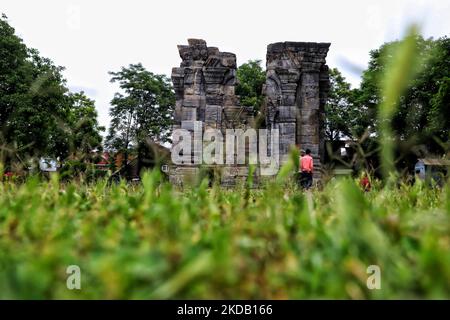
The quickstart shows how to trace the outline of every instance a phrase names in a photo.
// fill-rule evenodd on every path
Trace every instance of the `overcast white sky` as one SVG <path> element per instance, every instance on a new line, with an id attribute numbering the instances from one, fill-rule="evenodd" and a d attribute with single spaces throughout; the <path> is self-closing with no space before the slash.
<path id="1" fill-rule="evenodd" d="M 100 123 L 108 127 L 109 120 L 108 114 L 109 103 L 118 87 L 109 82 L 108 71 L 114 71 L 131 63 L 141 62 L 150 71 L 170 76 L 171 68 L 180 64 L 176 44 L 185 44 L 188 38 L 203 38 L 211 46 L 217 46 L 220 50 L 236 53 L 239 65 L 250 59 L 261 59 L 265 65 L 266 46 L 272 42 L 293 41 L 332 42 L 327 59 L 329 67 L 338 67 L 355 87 L 359 82 L 359 71 L 367 66 L 369 50 L 379 47 L 383 42 L 398 39 L 403 35 L 407 25 L 412 22 L 419 23 L 423 35 L 437 37 L 448 35 L 450 30 L 450 0 L 379 0 L 375 1 L 342 0 L 338 1 L 300 0 L 189 0 L 140 1 L 136 0 L 119 1 L 111 0 L 28 0 L 1 0 L 0 11 L 6 14 L 18 34 L 28 46 L 36 48 L 45 56 L 51 58 L 56 64 L 66 67 L 65 76 L 72 91 L 84 90 L 87 95 L 96 101 Z"/>

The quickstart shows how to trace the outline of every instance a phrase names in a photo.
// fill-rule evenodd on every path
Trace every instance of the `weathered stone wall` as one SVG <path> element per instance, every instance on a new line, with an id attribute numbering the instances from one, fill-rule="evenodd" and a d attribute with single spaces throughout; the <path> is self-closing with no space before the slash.
<path id="1" fill-rule="evenodd" d="M 267 79 L 264 88 L 267 109 L 266 124 L 268 129 L 279 129 L 280 143 L 280 159 L 282 163 L 286 160 L 290 147 L 298 145 L 303 149 L 311 149 L 315 162 L 315 179 L 320 179 L 320 170 L 324 152 L 323 131 L 323 110 L 329 88 L 328 66 L 324 63 L 330 44 L 325 43 L 284 42 L 271 44 L 267 47 Z M 195 39 L 188 39 L 188 45 L 179 45 L 178 49 L 182 60 L 180 67 L 172 69 L 172 79 L 176 95 L 175 122 L 173 129 L 182 128 L 191 132 L 193 144 L 202 142 L 193 134 L 195 121 L 200 121 L 203 131 L 209 128 L 220 129 L 225 137 L 225 129 L 246 129 L 253 126 L 253 109 L 240 106 L 239 97 L 235 95 L 236 75 L 236 55 L 226 52 L 220 52 L 216 47 L 207 47 L 205 40 Z M 200 175 L 201 166 L 192 162 L 171 167 L 169 175 L 172 182 L 179 185 L 196 180 Z M 234 185 L 238 180 L 246 178 L 248 171 L 247 165 L 234 165 L 220 166 L 222 184 L 228 186 Z M 200 155 L 192 153 L 192 159 Z"/>
<path id="2" fill-rule="evenodd" d="M 201 121 L 203 131 L 209 128 L 219 129 L 225 134 L 226 129 L 248 128 L 252 125 L 253 113 L 251 108 L 241 107 L 239 103 L 239 97 L 235 95 L 236 77 L 236 57 L 234 53 L 221 52 L 215 47 L 208 47 L 205 41 L 200 39 L 188 39 L 188 45 L 179 45 L 178 49 L 182 61 L 179 68 L 172 68 L 172 79 L 176 96 L 176 104 L 173 129 L 181 128 L 194 132 L 194 121 Z M 186 182 L 194 180 L 200 173 L 200 166 L 192 163 L 172 167 L 169 177 L 173 183 L 181 185 Z M 243 167 L 232 166 L 222 168 L 222 184 L 232 185 L 237 178 L 241 177 L 247 168 Z M 199 139 L 192 134 L 193 143 Z"/>
<path id="3" fill-rule="evenodd" d="M 268 45 L 267 51 L 267 78 L 264 90 L 266 97 L 267 112 L 266 121 L 268 128 L 278 128 L 280 132 L 280 154 L 281 162 L 286 160 L 290 147 L 297 145 L 303 149 L 310 149 L 315 160 L 315 178 L 320 180 L 320 168 L 324 153 L 323 128 L 324 106 L 329 88 L 328 68 L 325 60 L 330 44 L 326 43 L 281 42 Z"/>

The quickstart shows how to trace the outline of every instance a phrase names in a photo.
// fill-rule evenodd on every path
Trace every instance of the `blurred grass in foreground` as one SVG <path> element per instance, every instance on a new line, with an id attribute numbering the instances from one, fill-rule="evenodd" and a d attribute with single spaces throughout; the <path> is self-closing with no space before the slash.
<path id="1" fill-rule="evenodd" d="M 385 179 L 389 179 L 394 172 L 394 157 L 393 153 L 394 147 L 393 143 L 394 141 L 390 123 L 396 110 L 399 98 L 408 85 L 409 81 L 418 70 L 420 65 L 418 59 L 416 42 L 417 28 L 413 25 L 409 30 L 407 35 L 403 41 L 393 48 L 393 57 L 386 66 L 386 71 L 381 80 L 381 86 L 383 94 L 383 99 L 379 108 L 378 114 L 378 118 L 380 126 L 381 154 L 382 171 Z"/>
<path id="2" fill-rule="evenodd" d="M 364 195 L 353 180 L 333 181 L 320 191 L 304 195 L 288 182 L 281 184 L 274 182 L 258 190 L 251 190 L 246 183 L 234 190 L 223 190 L 216 186 L 208 190 L 206 181 L 198 187 L 181 193 L 165 183 L 161 185 L 158 173 L 144 176 L 142 187 L 120 185 L 107 187 L 105 181 L 90 185 L 60 184 L 57 180 L 42 182 L 32 179 L 22 185 L 0 183 L 0 298 L 28 298 L 33 299 L 54 298 L 123 298 L 130 299 L 153 298 L 401 298 L 450 298 L 450 188 L 432 189 L 418 182 L 413 186 L 401 185 L 394 190 L 378 189 Z M 66 288 L 66 267 L 73 264 L 80 266 L 82 289 L 71 291 Z M 381 290 L 370 290 L 366 288 L 367 266 L 376 264 L 381 267 Z"/>

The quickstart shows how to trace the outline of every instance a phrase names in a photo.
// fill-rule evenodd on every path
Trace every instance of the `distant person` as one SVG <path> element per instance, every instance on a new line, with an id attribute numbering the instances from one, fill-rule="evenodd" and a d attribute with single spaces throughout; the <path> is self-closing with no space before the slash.
<path id="1" fill-rule="evenodd" d="M 371 184 L 368 176 L 365 172 L 360 181 L 360 185 L 364 192 L 369 192 L 371 189 Z"/>
<path id="2" fill-rule="evenodd" d="M 4 173 L 3 178 L 4 181 L 11 181 L 14 176 L 14 173 L 10 171 L 8 171 Z"/>
<path id="3" fill-rule="evenodd" d="M 311 151 L 310 149 L 306 149 L 305 154 L 301 159 L 301 163 L 300 164 L 302 176 L 303 184 L 303 188 L 308 189 L 312 187 L 313 181 L 313 167 L 314 167 L 313 163 L 313 159 L 311 155 Z"/>

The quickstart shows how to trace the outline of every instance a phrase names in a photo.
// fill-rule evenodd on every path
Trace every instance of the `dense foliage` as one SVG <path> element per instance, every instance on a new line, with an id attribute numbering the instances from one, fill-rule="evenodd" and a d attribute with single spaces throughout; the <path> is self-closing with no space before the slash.
<path id="1" fill-rule="evenodd" d="M 266 78 L 265 70 L 261 66 L 261 60 L 250 60 L 238 67 L 237 71 L 237 75 L 238 83 L 236 87 L 236 94 L 240 96 L 241 105 L 246 106 L 250 106 L 255 108 L 255 112 L 259 111 L 263 102 L 264 97 L 262 91 Z"/>
<path id="2" fill-rule="evenodd" d="M 175 97 L 170 80 L 165 75 L 156 75 L 148 71 L 140 64 L 133 64 L 128 67 L 123 67 L 119 72 L 109 72 L 112 76 L 111 82 L 118 82 L 123 93 L 116 93 L 111 103 L 112 106 L 110 110 L 111 124 L 106 142 L 107 146 L 112 149 L 126 152 L 130 149 L 135 149 L 143 141 L 149 139 L 154 142 L 161 143 L 170 141 L 171 128 L 175 103 Z"/>
<path id="3" fill-rule="evenodd" d="M 329 70 L 330 82 L 330 88 L 326 105 L 325 106 L 325 139 L 329 141 L 334 141 L 342 139 L 354 138 L 361 137 L 367 127 L 366 119 L 363 111 L 355 105 L 356 91 L 351 89 L 350 84 L 345 79 L 341 73 L 336 67 Z"/>
<path id="4" fill-rule="evenodd" d="M 423 152 L 430 152 L 443 153 L 448 148 L 446 144 L 450 137 L 450 95 L 449 86 L 450 64 L 450 39 L 444 37 L 436 40 L 430 39 L 424 39 L 420 36 L 416 36 L 414 43 L 417 54 L 415 66 L 415 74 L 409 81 L 405 90 L 401 95 L 398 106 L 392 119 L 391 125 L 399 143 L 407 143 L 409 147 L 414 146 L 422 146 Z M 387 68 L 393 59 L 393 54 L 401 42 L 398 41 L 383 44 L 379 49 L 370 51 L 370 60 L 368 69 L 363 73 L 361 88 L 357 90 L 356 107 L 364 112 L 367 126 L 372 133 L 378 133 L 377 109 L 384 98 L 381 80 L 389 70 Z"/>
<path id="5" fill-rule="evenodd" d="M 82 93 L 71 94 L 66 86 L 66 82 L 62 74 L 63 68 L 55 65 L 51 60 L 40 56 L 38 51 L 27 47 L 8 23 L 7 18 L 3 15 L 0 19 L 0 141 L 2 160 L 8 162 L 29 157 L 48 156 L 65 158 L 71 153 L 83 150 L 88 146 L 94 148 L 101 146 L 101 137 L 99 133 L 102 129 L 97 122 L 97 115 L 93 101 L 89 99 Z"/>

